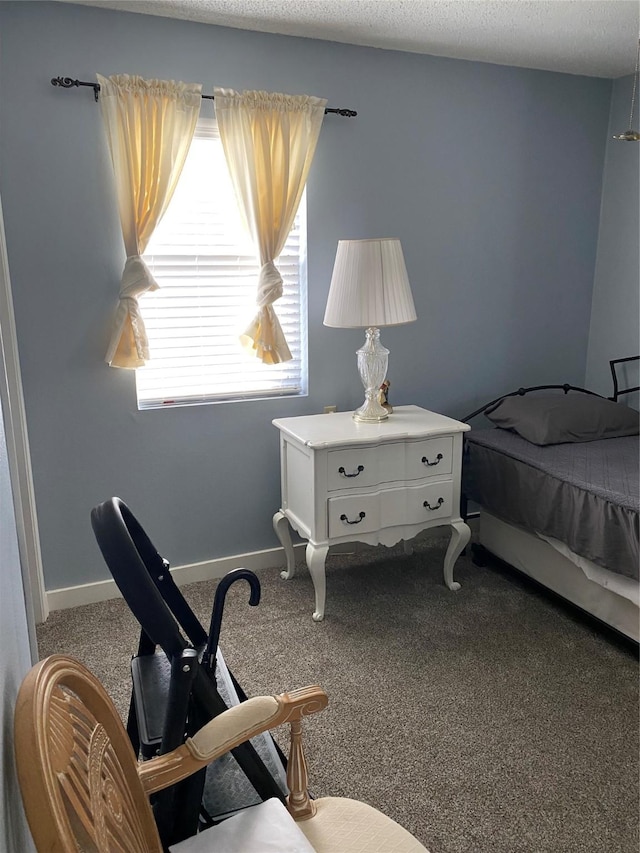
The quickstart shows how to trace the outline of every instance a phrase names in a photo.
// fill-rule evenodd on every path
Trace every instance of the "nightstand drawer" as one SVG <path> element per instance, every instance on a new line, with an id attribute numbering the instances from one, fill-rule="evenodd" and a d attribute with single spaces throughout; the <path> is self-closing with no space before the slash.
<path id="1" fill-rule="evenodd" d="M 416 442 L 411 442 L 406 445 L 406 469 L 405 476 L 407 480 L 436 476 L 440 477 L 452 473 L 453 439 L 450 435 Z"/>
<path id="2" fill-rule="evenodd" d="M 423 524 L 435 519 L 447 518 L 452 515 L 453 482 L 449 480 L 401 488 L 384 489 L 380 491 L 357 495 L 345 495 L 328 499 L 328 532 L 329 538 L 351 535 L 357 539 L 360 534 L 404 524 Z"/>
<path id="3" fill-rule="evenodd" d="M 405 472 L 404 444 L 392 443 L 385 446 L 369 447 L 355 447 L 341 450 L 331 451 L 327 454 L 327 475 L 328 491 L 332 491 L 373 486 L 383 483 L 403 480 Z"/>
<path id="4" fill-rule="evenodd" d="M 380 528 L 380 494 L 376 493 L 328 498 L 328 534 L 330 538 L 346 536 L 350 535 L 357 539 L 359 534 L 375 531 Z"/>

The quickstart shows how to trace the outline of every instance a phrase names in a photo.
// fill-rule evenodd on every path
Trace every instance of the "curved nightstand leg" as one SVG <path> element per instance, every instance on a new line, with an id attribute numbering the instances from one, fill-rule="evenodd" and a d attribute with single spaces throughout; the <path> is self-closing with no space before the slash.
<path id="1" fill-rule="evenodd" d="M 295 573 L 295 557 L 290 532 L 289 523 L 284 513 L 280 509 L 273 517 L 273 528 L 285 552 L 287 567 L 286 571 L 280 573 L 281 578 L 288 580 L 294 577 Z"/>
<path id="2" fill-rule="evenodd" d="M 451 522 L 452 533 L 449 545 L 445 556 L 444 565 L 444 580 L 447 587 L 451 590 L 455 591 L 460 589 L 461 584 L 453 580 L 453 569 L 455 562 L 470 540 L 471 531 L 467 524 L 460 520 Z"/>
<path id="3" fill-rule="evenodd" d="M 326 594 L 326 585 L 325 562 L 328 551 L 328 545 L 315 545 L 309 542 L 306 548 L 306 562 L 313 582 L 315 593 L 315 610 L 312 617 L 314 621 L 322 621 L 324 617 Z"/>

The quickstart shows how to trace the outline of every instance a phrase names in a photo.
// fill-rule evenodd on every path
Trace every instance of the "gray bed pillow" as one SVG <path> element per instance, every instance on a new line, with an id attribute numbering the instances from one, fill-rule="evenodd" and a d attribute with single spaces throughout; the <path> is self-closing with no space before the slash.
<path id="1" fill-rule="evenodd" d="M 497 427 L 513 430 L 532 443 L 542 445 L 588 441 L 640 434 L 640 413 L 624 405 L 600 397 L 578 393 L 551 395 L 509 396 L 484 413 Z"/>

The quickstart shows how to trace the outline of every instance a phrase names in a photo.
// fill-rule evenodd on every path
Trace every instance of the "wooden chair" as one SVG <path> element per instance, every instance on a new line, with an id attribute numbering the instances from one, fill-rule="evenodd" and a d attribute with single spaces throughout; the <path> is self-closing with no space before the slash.
<path id="1" fill-rule="evenodd" d="M 301 743 L 302 718 L 325 708 L 329 699 L 321 687 L 313 686 L 280 695 L 253 698 L 220 714 L 174 751 L 139 763 L 116 710 L 101 684 L 83 665 L 68 657 L 56 654 L 33 666 L 21 685 L 15 710 L 15 746 L 19 781 L 28 822 L 39 853 L 65 853 L 78 850 L 99 853 L 164 853 L 148 797 L 182 780 L 248 738 L 288 722 L 291 728 L 291 745 L 287 771 L 287 809 L 276 799 L 250 808 L 170 849 L 185 853 L 191 850 L 227 853 L 255 853 L 259 851 L 335 853 L 383 853 L 424 853 L 426 848 L 394 821 L 362 802 L 341 798 L 311 799 L 307 791 L 307 771 Z M 283 813 L 262 819 L 263 813 L 272 808 Z"/>

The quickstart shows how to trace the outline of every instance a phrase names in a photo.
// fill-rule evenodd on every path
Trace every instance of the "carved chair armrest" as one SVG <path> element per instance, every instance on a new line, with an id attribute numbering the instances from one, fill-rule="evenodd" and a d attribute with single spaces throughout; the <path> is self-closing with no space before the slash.
<path id="1" fill-rule="evenodd" d="M 313 816 L 315 808 L 307 793 L 307 771 L 301 741 L 302 717 L 324 710 L 328 703 L 327 694 L 319 686 L 310 686 L 275 696 L 255 697 L 230 708 L 210 721 L 176 750 L 138 764 L 138 774 L 145 790 L 148 795 L 181 781 L 244 742 L 261 733 L 286 723 L 291 724 L 291 739 L 287 775 L 287 784 L 289 788 L 288 809 L 297 820 Z"/>

